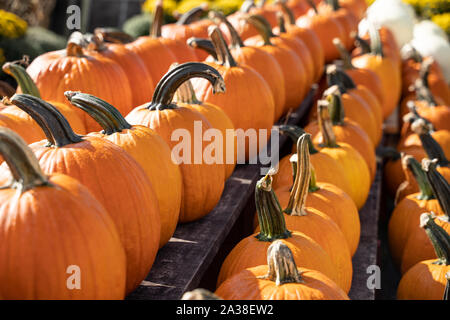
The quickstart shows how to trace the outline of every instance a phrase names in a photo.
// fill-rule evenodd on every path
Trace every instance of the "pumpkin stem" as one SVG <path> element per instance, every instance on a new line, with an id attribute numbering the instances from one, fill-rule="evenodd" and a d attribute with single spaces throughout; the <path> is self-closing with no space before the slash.
<path id="1" fill-rule="evenodd" d="M 148 107 L 151 110 L 162 110 L 170 108 L 176 108 L 176 104 L 172 104 L 173 97 L 179 86 L 188 80 L 195 77 L 199 77 L 207 79 L 212 85 L 212 89 L 213 93 L 221 93 L 225 92 L 225 84 L 223 78 L 217 70 L 207 64 L 196 62 L 190 62 L 188 63 L 181 64 L 171 70 L 163 76 L 157 85 L 151 102 Z"/>
<path id="2" fill-rule="evenodd" d="M 333 40 L 333 44 L 335 45 L 339 52 L 341 60 L 342 60 L 342 67 L 345 69 L 343 70 L 348 70 L 355 69 L 355 68 L 352 63 L 350 54 L 344 46 L 342 42 L 339 38 L 334 38 Z"/>
<path id="3" fill-rule="evenodd" d="M 317 7 L 314 2 L 313 0 L 306 0 L 307 4 L 313 9 L 315 14 L 318 15 L 319 15 L 319 13 Z"/>
<path id="4" fill-rule="evenodd" d="M 338 0 L 326 0 L 327 4 L 331 7 L 333 11 L 336 11 L 340 9 L 341 7 Z"/>
<path id="5" fill-rule="evenodd" d="M 211 40 L 209 39 L 192 37 L 187 40 L 187 43 L 190 47 L 203 50 L 213 57 L 217 62 L 218 60 L 218 56 L 215 48 Z"/>
<path id="6" fill-rule="evenodd" d="M 220 60 L 222 54 L 223 61 L 222 59 L 221 64 L 229 68 L 238 66 L 237 62 L 235 60 L 231 54 L 231 53 L 223 37 L 223 35 L 219 27 L 215 26 L 210 26 L 208 29 L 210 37 L 216 50 L 216 52 Z"/>
<path id="7" fill-rule="evenodd" d="M 85 40 L 87 44 L 86 46 L 88 50 L 100 52 L 107 49 L 102 34 L 98 33 L 100 34 L 95 34 L 85 35 Z"/>
<path id="8" fill-rule="evenodd" d="M 255 237 L 260 241 L 266 241 L 271 242 L 277 239 L 283 239 L 291 237 L 291 233 L 287 230 L 284 217 L 283 212 L 275 193 L 272 188 L 272 176 L 275 172 L 270 169 L 268 174 L 257 182 L 255 190 L 255 201 L 257 212 L 260 229 L 260 233 Z"/>
<path id="9" fill-rule="evenodd" d="M 214 21 L 218 26 L 221 22 L 222 23 L 226 26 L 231 36 L 231 48 L 236 48 L 243 47 L 245 46 L 242 40 L 237 31 L 224 15 L 220 12 L 214 10 L 209 12 L 209 18 Z"/>
<path id="10" fill-rule="evenodd" d="M 361 49 L 362 54 L 367 54 L 371 52 L 371 47 L 368 41 L 367 41 L 363 39 L 358 35 L 356 33 L 355 37 L 355 41 L 354 39 L 355 46 Z"/>
<path id="11" fill-rule="evenodd" d="M 435 263 L 436 264 L 449 266 L 450 262 L 450 236 L 443 228 L 436 224 L 434 220 L 436 216 L 432 213 L 423 213 L 420 218 L 420 227 L 424 228 L 433 246 L 438 259 Z"/>
<path id="12" fill-rule="evenodd" d="M 192 23 L 193 22 L 200 20 L 201 16 L 206 13 L 208 9 L 208 5 L 205 3 L 201 5 L 190 10 L 182 15 L 176 23 L 178 25 L 188 25 Z"/>
<path id="13" fill-rule="evenodd" d="M 149 34 L 150 37 L 157 38 L 161 37 L 161 30 L 163 22 L 163 4 L 162 0 L 158 0 L 155 6 L 155 9 L 153 15 L 153 19 L 152 23 L 150 27 Z"/>
<path id="14" fill-rule="evenodd" d="M 71 144 L 81 142 L 82 138 L 73 131 L 65 117 L 53 106 L 39 98 L 26 94 L 16 94 L 10 99 L 14 104 L 32 117 L 36 121 L 43 131 L 48 141 L 51 146 L 62 147 Z"/>
<path id="15" fill-rule="evenodd" d="M 308 215 L 304 208 L 308 191 L 311 173 L 310 162 L 310 156 L 308 148 L 308 139 L 312 139 L 311 138 L 310 134 L 305 133 L 298 139 L 297 144 L 297 170 L 293 188 L 292 188 L 288 205 L 284 212 L 293 216 L 301 216 Z"/>
<path id="16" fill-rule="evenodd" d="M 421 200 L 426 200 L 435 199 L 432 187 L 429 181 L 425 172 L 422 168 L 420 163 L 413 157 L 402 153 L 401 157 L 402 161 L 402 164 L 413 177 L 416 181 L 419 187 L 420 193 L 417 198 Z"/>
<path id="17" fill-rule="evenodd" d="M 83 48 L 86 44 L 86 40 L 81 32 L 75 31 L 70 36 L 67 43 L 66 51 L 66 55 L 69 56 L 80 57 L 84 55 L 83 52 Z"/>
<path id="18" fill-rule="evenodd" d="M 256 15 L 251 15 L 247 17 L 246 16 L 245 21 L 253 26 L 257 30 L 259 34 L 262 38 L 264 43 L 264 45 L 273 45 L 270 39 L 273 34 L 271 28 L 267 28 L 264 23 L 263 23 L 258 19 L 257 19 Z"/>
<path id="19" fill-rule="evenodd" d="M 370 52 L 374 55 L 381 56 L 379 57 L 384 57 L 383 48 L 383 46 L 380 37 L 379 31 L 375 26 L 374 24 L 369 22 L 368 29 L 370 40 Z"/>
<path id="20" fill-rule="evenodd" d="M 284 15 L 286 20 L 289 25 L 295 25 L 295 18 L 294 14 L 290 8 L 289 8 L 285 2 L 286 1 L 277 0 L 275 4 L 279 5 Z"/>
<path id="21" fill-rule="evenodd" d="M 341 93 L 344 93 L 348 91 L 356 88 L 356 85 L 351 78 L 345 71 L 341 70 L 339 70 L 337 66 L 333 64 L 334 65 L 331 65 L 327 66 L 326 71 L 327 82 L 329 86 L 338 86 L 339 89 Z"/>
<path id="22" fill-rule="evenodd" d="M 268 272 L 266 275 L 257 277 L 260 279 L 266 279 L 275 282 L 277 286 L 282 285 L 286 283 L 303 283 L 302 277 L 298 270 L 294 260 L 293 254 L 286 244 L 284 244 L 281 240 L 277 240 L 272 243 L 269 247 L 267 252 L 267 256 Z"/>
<path id="23" fill-rule="evenodd" d="M 287 32 L 285 24 L 285 19 L 283 13 L 279 12 L 277 12 L 277 17 L 279 29 L 280 35 L 281 33 L 285 33 Z"/>
<path id="24" fill-rule="evenodd" d="M 437 159 L 429 160 L 431 159 L 422 159 L 422 166 L 424 171 L 425 171 L 428 182 L 432 189 L 434 195 L 438 200 L 440 206 L 444 212 L 448 219 L 450 215 L 450 185 L 446 180 L 436 169 Z"/>
<path id="25" fill-rule="evenodd" d="M 292 142 L 296 144 L 298 140 L 305 132 L 303 129 L 297 126 L 293 125 L 281 125 L 277 128 L 282 134 L 286 134 L 292 141 Z M 311 139 L 308 140 L 309 152 L 310 154 L 314 154 L 319 152 L 314 146 Z"/>
<path id="26" fill-rule="evenodd" d="M 385 147 L 381 146 L 383 147 L 379 147 L 376 152 L 377 157 L 379 157 L 383 159 L 388 159 L 394 161 L 399 160 L 401 157 L 401 153 L 399 152 L 394 148 L 390 146 Z"/>
<path id="27" fill-rule="evenodd" d="M 428 78 L 429 74 L 431 70 L 431 67 L 434 61 L 433 58 L 428 58 L 422 62 L 419 73 L 420 75 L 418 79 L 414 83 L 416 95 L 418 100 L 422 101 L 426 101 L 428 105 L 432 107 L 437 106 L 437 103 L 429 87 Z"/>
<path id="28" fill-rule="evenodd" d="M 343 106 L 342 101 L 341 94 L 336 86 L 330 88 L 324 92 L 324 98 L 322 103 L 327 105 L 329 112 L 330 118 L 333 125 L 344 126 L 345 124 L 345 110 Z"/>
<path id="29" fill-rule="evenodd" d="M 446 280 L 446 286 L 444 291 L 443 300 L 448 301 L 450 300 L 450 272 L 447 272 L 445 276 Z"/>
<path id="30" fill-rule="evenodd" d="M 113 106 L 107 102 L 93 95 L 78 92 L 66 91 L 65 94 L 66 97 L 72 105 L 83 110 L 103 127 L 104 133 L 108 135 L 132 128 L 132 127 L 125 119 L 119 111 Z"/>
<path id="31" fill-rule="evenodd" d="M 21 193 L 38 186 L 48 185 L 49 181 L 42 171 L 38 161 L 33 152 L 19 135 L 10 129 L 4 127 L 0 127 L 0 156 L 2 156 L 10 170 L 13 179 L 10 185 L 1 188 L 8 188 L 10 187 L 16 189 Z"/>
<path id="32" fill-rule="evenodd" d="M 187 104 L 194 104 L 199 105 L 203 103 L 197 99 L 196 94 L 191 81 L 187 80 L 180 86 L 176 92 L 176 94 L 175 98 L 176 102 L 179 102 Z"/>
<path id="33" fill-rule="evenodd" d="M 317 102 L 318 116 L 318 123 L 323 140 L 322 144 L 319 146 L 330 148 L 335 148 L 339 147 L 336 142 L 336 138 L 333 129 L 333 125 L 330 118 L 329 109 L 328 104 L 330 103 L 326 100 L 320 100 Z"/>
<path id="34" fill-rule="evenodd" d="M 133 37 L 126 33 L 118 29 L 112 28 L 97 28 L 94 30 L 94 34 L 105 42 L 112 43 L 124 44 L 132 42 L 135 40 Z"/>
<path id="35" fill-rule="evenodd" d="M 25 68 L 21 64 L 19 60 L 14 62 L 8 62 L 3 65 L 2 70 L 7 74 L 8 74 L 14 78 L 23 93 L 32 95 L 39 98 L 41 97 L 39 90 L 27 72 Z"/>
<path id="36" fill-rule="evenodd" d="M 317 182 L 315 170 L 311 163 L 310 165 L 311 167 L 310 181 L 309 185 L 309 189 L 308 192 L 314 192 L 320 190 L 320 188 L 317 184 Z"/>
<path id="37" fill-rule="evenodd" d="M 411 124 L 411 128 L 413 132 L 417 134 L 421 140 L 422 146 L 427 154 L 428 158 L 433 159 L 437 159 L 439 166 L 448 166 L 450 163 L 447 158 L 442 148 L 436 140 L 432 136 L 430 133 L 430 129 L 426 122 L 421 119 L 417 119 Z"/>
<path id="38" fill-rule="evenodd" d="M 289 160 L 291 164 L 293 179 L 293 183 L 295 180 L 297 173 L 297 164 L 298 160 L 297 153 L 295 153 L 290 156 Z M 293 187 L 294 187 L 294 182 L 292 185 L 290 188 L 290 191 L 292 191 Z"/>

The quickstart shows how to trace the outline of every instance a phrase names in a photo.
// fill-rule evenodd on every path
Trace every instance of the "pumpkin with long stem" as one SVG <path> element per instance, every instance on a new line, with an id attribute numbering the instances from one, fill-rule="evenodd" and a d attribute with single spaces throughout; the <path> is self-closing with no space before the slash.
<path id="1" fill-rule="evenodd" d="M 433 191 L 433 193 L 439 204 L 444 214 L 435 218 L 435 222 L 448 233 L 450 233 L 450 222 L 449 218 L 450 212 L 450 185 L 441 174 L 437 171 L 435 162 L 425 158 L 422 164 L 429 184 Z M 401 264 L 401 270 L 403 274 L 410 268 L 420 261 L 437 258 L 432 246 L 423 229 L 420 229 L 415 232 L 412 232 L 408 238 L 403 253 Z"/>
<path id="2" fill-rule="evenodd" d="M 271 43 L 276 46 L 288 49 L 295 53 L 299 58 L 304 69 L 305 75 L 305 86 L 304 90 L 297 94 L 303 97 L 313 82 L 314 78 L 314 73 L 313 69 L 314 67 L 312 59 L 307 48 L 304 44 L 302 40 L 282 32 L 278 35 L 274 34 L 268 21 L 259 15 L 250 15 L 246 20 L 248 24 L 256 20 L 260 25 L 264 26 L 264 30 L 267 30 Z M 262 34 L 249 38 L 245 42 L 246 45 L 259 46 L 266 44 Z M 278 24 L 284 26 L 284 20 L 283 15 L 279 12 L 279 17 L 282 21 Z"/>
<path id="3" fill-rule="evenodd" d="M 350 182 L 341 164 L 335 159 L 326 153 L 321 151 L 317 144 L 315 146 L 309 138 L 309 149 L 311 165 L 315 168 L 317 182 L 324 182 L 336 185 L 338 187 L 350 195 L 351 189 Z M 274 188 L 277 189 L 283 185 L 292 186 L 294 181 L 293 180 L 292 170 L 290 160 L 291 155 L 288 155 L 281 159 L 278 165 L 278 173 L 274 178 Z M 278 127 L 282 133 L 287 135 L 294 142 L 293 151 L 296 154 L 296 144 L 298 139 L 305 131 L 300 127 L 289 125 L 282 125 Z M 330 170 L 330 168 L 334 168 L 334 170 Z"/>
<path id="4" fill-rule="evenodd" d="M 199 138 L 203 138 L 203 133 L 212 128 L 208 120 L 199 112 L 180 106 L 173 102 L 173 98 L 179 86 L 193 77 L 202 77 L 211 82 L 214 92 L 221 93 L 225 91 L 225 83 L 217 70 L 205 64 L 193 62 L 179 65 L 171 70 L 161 79 L 156 88 L 152 101 L 136 108 L 125 119 L 132 125 L 142 125 L 150 128 L 157 132 L 169 146 L 179 165 L 182 173 L 183 187 L 182 201 L 179 222 L 188 222 L 196 220 L 206 215 L 213 209 L 220 199 L 224 187 L 225 175 L 225 170 L 222 158 L 215 162 L 209 163 L 210 159 L 203 159 L 204 155 L 213 157 L 213 150 L 217 156 L 219 151 L 208 145 L 197 145 Z M 199 131 L 202 136 L 198 138 Z M 176 129 L 177 135 L 173 135 Z"/>
<path id="5" fill-rule="evenodd" d="M 267 265 L 258 266 L 253 268 L 246 269 L 228 279 L 216 290 L 216 294 L 227 300 L 347 300 L 349 299 L 345 292 L 326 276 L 320 272 L 303 268 L 297 268 L 293 254 L 289 247 L 281 241 L 277 240 L 270 245 L 267 251 Z"/>
<path id="6" fill-rule="evenodd" d="M 123 299 L 125 294 L 126 272 L 126 257 L 116 226 L 104 208 L 80 182 L 63 174 L 56 174 L 45 175 L 32 151 L 18 135 L 6 128 L 0 128 L 0 154 L 6 161 L 1 170 L 11 171 L 12 181 L 0 189 L 0 198 L 2 205 L 0 211 L 0 222 L 2 226 L 0 230 L 0 274 L 2 299 L 18 300 L 25 299 Z M 81 273 L 80 287 L 73 291 L 67 287 L 69 266 L 76 266 Z M 34 275 L 39 275 L 37 280 Z"/>
<path id="7" fill-rule="evenodd" d="M 237 149 L 237 139 L 234 133 L 234 126 L 231 120 L 221 108 L 210 103 L 205 103 L 198 100 L 190 80 L 187 80 L 179 87 L 176 93 L 176 101 L 178 105 L 191 109 L 200 113 L 208 120 L 213 128 L 219 130 L 222 135 L 223 149 L 222 153 L 225 160 L 225 179 L 228 179 L 232 174 L 236 165 Z"/>
<path id="8" fill-rule="evenodd" d="M 404 182 L 399 186 L 396 193 L 395 198 L 394 205 L 398 204 L 402 199 L 411 194 L 416 193 L 420 191 L 418 185 L 416 176 L 420 175 L 420 176 L 424 177 L 424 172 L 423 171 L 420 164 L 413 156 L 405 154 L 403 151 L 401 154 L 401 159 L 402 169 L 404 173 L 406 178 Z M 426 179 L 422 178 L 420 179 Z"/>
<path id="9" fill-rule="evenodd" d="M 220 26 L 224 25 L 230 33 L 230 44 L 229 46 L 231 54 L 238 64 L 246 65 L 252 68 L 261 75 L 270 87 L 274 98 L 275 108 L 275 120 L 277 120 L 283 115 L 286 99 L 285 84 L 285 80 L 283 76 L 283 72 L 277 60 L 265 51 L 257 47 L 251 46 L 245 46 L 242 40 L 237 32 L 225 16 L 216 11 L 210 11 L 209 16 L 211 18 Z"/>
<path id="10" fill-rule="evenodd" d="M 280 0 L 277 0 L 277 4 L 281 7 L 281 11 L 284 15 L 285 22 L 284 27 L 287 33 L 291 34 L 302 40 L 309 50 L 311 54 L 313 61 L 314 81 L 318 82 L 322 75 L 324 68 L 325 59 L 324 54 L 324 50 L 321 44 L 320 40 L 317 35 L 313 30 L 306 28 L 299 27 L 295 23 L 295 18 L 294 14 L 287 4 Z M 277 34 L 283 26 L 278 26 L 273 29 Z"/>
<path id="11" fill-rule="evenodd" d="M 14 78 L 18 84 L 18 92 L 32 95 L 36 97 L 41 98 L 39 90 L 25 69 L 18 61 L 14 62 L 10 62 L 6 63 L 2 66 L 2 70 L 6 73 L 14 77 Z M 65 103 L 48 101 L 60 111 L 69 122 L 74 131 L 80 134 L 86 134 L 86 127 L 75 109 Z M 44 139 L 45 137 L 37 124 L 26 112 L 14 106 L 8 106 L 0 111 L 2 114 L 11 114 L 25 120 L 30 127 L 31 132 L 33 130 L 33 126 L 40 132 L 41 138 L 31 142 L 35 142 Z"/>
<path id="12" fill-rule="evenodd" d="M 371 91 L 376 97 L 381 107 L 383 105 L 384 101 L 383 89 L 381 81 L 377 74 L 373 71 L 369 69 L 365 68 L 358 68 L 353 65 L 350 54 L 346 49 L 339 38 L 336 38 L 332 40 L 334 44 L 339 51 L 340 55 L 340 66 L 345 72 L 353 81 L 357 85 L 361 85 L 365 87 Z"/>
<path id="13" fill-rule="evenodd" d="M 182 43 L 186 43 L 189 38 L 194 37 L 204 38 L 208 37 L 208 27 L 214 23 L 207 19 L 200 19 L 208 10 L 208 5 L 202 5 L 197 7 L 193 8 L 181 16 L 176 23 L 168 24 L 161 26 L 161 34 L 163 38 L 169 39 L 173 39 L 181 41 Z M 195 49 L 195 51 L 198 61 L 204 60 L 207 56 L 207 55 L 204 51 Z"/>
<path id="14" fill-rule="evenodd" d="M 221 267 L 217 283 L 218 286 L 227 279 L 245 269 L 262 265 L 266 263 L 265 255 L 270 244 L 274 241 L 279 239 L 289 247 L 293 253 L 295 261 L 298 266 L 319 271 L 326 275 L 332 280 L 337 281 L 339 276 L 335 267 L 330 257 L 318 243 L 308 236 L 302 233 L 295 231 L 289 231 L 286 227 L 284 216 L 282 209 L 272 188 L 272 177 L 273 171 L 268 174 L 257 182 L 255 190 L 255 200 L 260 228 L 260 232 L 249 236 L 241 240 L 232 250 L 225 259 Z"/>
<path id="15" fill-rule="evenodd" d="M 239 65 L 230 52 L 223 38 L 219 27 L 215 26 L 210 26 L 210 37 L 216 49 L 217 55 L 219 59 L 217 62 L 208 62 L 208 64 L 217 69 L 223 78 L 228 91 L 221 95 L 214 95 L 214 89 L 212 85 L 204 80 L 198 79 L 193 79 L 193 85 L 199 99 L 202 101 L 216 105 L 223 109 L 232 121 L 236 130 L 241 129 L 245 131 L 249 129 L 256 130 L 267 130 L 267 134 L 265 137 L 259 133 L 257 138 L 245 143 L 245 155 L 241 154 L 238 157 L 238 162 L 255 157 L 263 146 L 267 143 L 271 128 L 274 122 L 275 110 L 274 99 L 269 86 L 265 80 L 253 69 L 244 65 Z"/>
<path id="16" fill-rule="evenodd" d="M 296 20 L 296 25 L 302 27 L 311 29 L 316 33 L 320 40 L 325 53 L 325 61 L 329 62 L 339 57 L 339 52 L 334 46 L 332 42 L 334 38 L 338 38 L 347 43 L 347 41 L 344 29 L 337 19 L 332 16 L 332 15 L 320 13 L 314 3 L 310 0 L 307 1 L 311 8 L 307 13 Z"/>
<path id="17" fill-rule="evenodd" d="M 64 92 L 68 90 L 78 90 L 95 95 L 112 103 L 124 114 L 128 113 L 133 107 L 131 85 L 123 68 L 116 62 L 108 58 L 97 55 L 95 57 L 87 55 L 84 48 L 86 42 L 84 36 L 79 32 L 74 32 L 69 38 L 66 49 L 46 53 L 38 57 L 28 66 L 27 71 L 31 78 L 35 83 L 40 92 L 41 97 L 46 101 L 66 103 Z M 87 133 L 101 129 L 98 124 L 81 110 L 77 110 L 79 117 L 82 119 Z"/>
<path id="18" fill-rule="evenodd" d="M 74 133 L 67 121 L 53 106 L 36 97 L 23 94 L 17 94 L 10 99 L 14 104 L 29 114 L 41 127 L 45 134 L 47 139 L 30 145 L 39 161 L 41 167 L 46 174 L 61 173 L 75 178 L 88 188 L 97 199 L 105 208 L 116 224 L 127 258 L 127 274 L 126 293 L 132 292 L 147 275 L 153 264 L 159 245 L 161 227 L 157 199 L 151 184 L 142 168 L 127 152 L 110 142 L 97 137 L 81 136 Z M 3 172 L 0 178 L 1 182 L 7 181 L 8 177 Z"/>
<path id="19" fill-rule="evenodd" d="M 341 97 L 339 91 L 335 91 L 323 99 L 319 101 L 318 104 L 328 106 L 330 117 L 337 142 L 343 142 L 349 144 L 359 152 L 366 162 L 370 172 L 371 182 L 374 179 L 376 171 L 376 159 L 373 144 L 365 131 L 355 122 L 345 117 L 345 109 L 342 104 Z M 311 122 L 305 127 L 305 131 L 311 134 L 314 143 L 319 144 L 323 143 L 323 137 L 319 127 L 318 121 Z"/>
<path id="20" fill-rule="evenodd" d="M 158 200 L 161 225 L 160 247 L 167 243 L 173 234 L 177 225 L 181 203 L 182 186 L 181 173 L 178 165 L 172 162 L 171 155 L 171 150 L 162 138 L 152 130 L 143 126 L 132 126 L 124 119 L 120 112 L 107 102 L 92 95 L 76 92 L 66 92 L 66 96 L 70 103 L 86 112 L 98 122 L 104 130 L 101 132 L 90 133 L 89 136 L 104 138 L 112 142 L 122 148 L 136 160 L 144 170 L 154 189 Z M 166 186 L 170 186 L 170 191 L 169 193 Z"/>
<path id="21" fill-rule="evenodd" d="M 432 215 L 428 213 L 424 213 L 420 218 L 420 225 L 425 231 L 434 247 L 438 259 L 425 260 L 415 265 L 406 272 L 401 279 L 397 291 L 397 299 L 404 300 L 441 300 L 444 294 L 447 281 L 446 275 L 450 270 L 450 235 L 444 229 L 437 225 Z"/>
<path id="22" fill-rule="evenodd" d="M 279 64 L 282 70 L 284 79 L 286 103 L 285 104 L 285 113 L 290 109 L 294 110 L 301 104 L 305 91 L 306 82 L 305 71 L 303 64 L 297 54 L 296 54 L 291 50 L 284 47 L 277 46 L 273 44 L 270 35 L 271 31 L 260 21 L 256 19 L 248 18 L 248 23 L 254 25 L 265 42 L 259 48 L 267 52 L 275 58 Z"/>
<path id="23" fill-rule="evenodd" d="M 353 65 L 357 67 L 372 70 L 377 74 L 381 81 L 383 88 L 384 103 L 382 105 L 383 115 L 383 119 L 386 119 L 394 110 L 399 100 L 401 92 L 401 75 L 396 61 L 390 58 L 385 56 L 379 33 L 372 24 L 369 25 L 370 39 L 370 44 L 371 52 L 363 54 L 352 59 Z"/>

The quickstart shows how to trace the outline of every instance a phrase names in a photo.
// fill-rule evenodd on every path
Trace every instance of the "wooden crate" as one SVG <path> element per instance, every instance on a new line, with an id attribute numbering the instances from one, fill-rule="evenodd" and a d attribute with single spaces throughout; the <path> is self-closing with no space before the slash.
<path id="1" fill-rule="evenodd" d="M 152 269 L 147 277 L 136 290 L 126 298 L 133 300 L 153 300 L 180 299 L 184 292 L 200 287 L 214 291 L 216 279 L 222 262 L 231 249 L 243 238 L 253 233 L 252 227 L 255 210 L 254 201 L 254 190 L 256 182 L 260 177 L 260 165 L 238 165 L 233 174 L 227 181 L 220 201 L 211 213 L 198 221 L 178 226 L 172 239 L 159 251 Z M 360 212 L 361 220 L 361 238 L 359 247 L 353 259 L 354 274 L 350 297 L 354 299 L 375 300 L 375 290 L 367 288 L 367 267 L 377 263 L 377 254 L 378 214 L 380 202 L 381 180 L 381 163 L 378 163 L 377 175 L 371 189 L 368 200 Z M 313 103 L 314 91 L 313 89 L 298 109 L 291 113 L 285 123 L 305 125 L 307 115 Z M 280 136 L 280 157 L 289 153 L 292 144 L 286 136 Z"/>

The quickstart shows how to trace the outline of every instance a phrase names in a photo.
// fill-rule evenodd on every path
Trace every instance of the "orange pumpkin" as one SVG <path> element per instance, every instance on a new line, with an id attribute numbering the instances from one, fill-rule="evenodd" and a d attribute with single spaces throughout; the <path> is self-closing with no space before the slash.
<path id="1" fill-rule="evenodd" d="M 48 101 L 66 103 L 64 92 L 68 90 L 77 90 L 89 93 L 111 102 L 123 113 L 128 113 L 132 108 L 131 102 L 132 98 L 131 88 L 126 74 L 122 67 L 111 59 L 97 55 L 89 57 L 83 49 L 84 38 L 82 34 L 78 32 L 74 32 L 69 39 L 66 49 L 46 53 L 38 57 L 28 66 L 27 71 L 39 89 L 42 99 Z M 92 119 L 80 110 L 77 110 L 79 116 L 82 120 L 87 132 L 99 130 L 100 126 Z"/>
<path id="2" fill-rule="evenodd" d="M 273 95 L 267 82 L 254 70 L 244 65 L 238 65 L 231 54 L 226 44 L 218 27 L 212 26 L 210 30 L 210 37 L 213 42 L 220 60 L 217 62 L 207 63 L 218 70 L 223 78 L 227 87 L 226 93 L 221 95 L 214 95 L 214 88 L 212 84 L 200 79 L 193 81 L 193 85 L 198 97 L 202 101 L 216 105 L 223 109 L 232 121 L 236 130 L 241 129 L 245 131 L 249 129 L 256 130 L 266 129 L 268 134 L 264 137 L 259 134 L 257 139 L 250 139 L 245 142 L 245 155 L 240 154 L 237 158 L 239 162 L 244 160 L 252 158 L 259 153 L 259 148 L 267 143 L 274 120 L 275 113 Z"/>
<path id="3" fill-rule="evenodd" d="M 142 168 L 127 152 L 110 142 L 97 137 L 81 136 L 75 134 L 64 117 L 51 105 L 33 96 L 22 94 L 17 94 L 11 99 L 15 104 L 33 117 L 39 124 L 45 133 L 47 139 L 30 145 L 36 156 L 44 172 L 48 174 L 61 173 L 75 178 L 85 185 L 105 208 L 115 223 L 126 254 L 127 264 L 127 271 L 126 294 L 134 290 L 147 275 L 153 264 L 159 245 L 161 229 L 157 199 L 151 184 Z M 0 181 L 4 181 L 9 178 L 2 175 Z"/>
<path id="4" fill-rule="evenodd" d="M 349 300 L 345 292 L 326 276 L 317 271 L 303 268 L 297 268 L 292 251 L 282 241 L 278 240 L 270 245 L 267 251 L 267 265 L 246 269 L 228 279 L 217 289 L 216 294 L 226 300 Z"/>
<path id="5" fill-rule="evenodd" d="M 199 148 L 194 148 L 195 139 L 199 139 L 194 133 L 200 129 L 202 133 L 212 128 L 208 120 L 200 113 L 172 102 L 176 90 L 182 83 L 194 77 L 202 77 L 211 81 L 215 93 L 224 92 L 225 88 L 223 79 L 216 69 L 202 63 L 186 63 L 177 66 L 168 72 L 160 81 L 157 86 L 151 103 L 145 104 L 136 108 L 126 116 L 126 120 L 132 125 L 142 125 L 150 128 L 157 132 L 169 146 L 181 170 L 183 185 L 182 201 L 179 222 L 186 222 L 194 221 L 208 214 L 216 205 L 220 199 L 224 187 L 225 175 L 225 168 L 220 160 L 210 163 L 203 159 L 204 151 L 211 151 L 208 145 L 204 145 Z M 173 133 L 176 129 L 179 135 L 174 139 Z"/>
<path id="6" fill-rule="evenodd" d="M 318 243 L 308 236 L 302 233 L 295 231 L 288 231 L 285 224 L 284 215 L 277 198 L 272 188 L 272 177 L 270 173 L 257 182 L 255 192 L 255 200 L 261 231 L 243 239 L 235 246 L 225 259 L 222 265 L 218 278 L 217 284 L 218 286 L 226 280 L 245 269 L 254 267 L 266 264 L 266 253 L 268 248 L 273 241 L 280 239 L 292 251 L 296 264 L 301 267 L 319 271 L 326 275 L 333 280 L 337 280 L 339 276 L 337 271 L 330 257 Z"/>
<path id="7" fill-rule="evenodd" d="M 367 0 L 340 0 L 339 3 L 342 7 L 347 9 L 353 13 L 358 20 L 358 21 L 362 19 L 365 16 L 368 5 L 366 1 Z"/>
<path id="8" fill-rule="evenodd" d="M 2 299 L 15 300 L 26 299 L 123 299 L 125 294 L 126 272 L 126 258 L 115 224 L 104 208 L 80 182 L 65 175 L 59 174 L 44 175 L 32 151 L 18 135 L 6 128 L 0 128 L 0 155 L 7 159 L 0 171 L 11 171 L 12 181 L 0 189 L 0 200 L 2 204 L 0 211 L 0 275 Z M 79 285 L 70 283 L 70 274 L 81 273 Z M 75 289 L 68 287 L 69 283 L 75 285 Z M 39 275 L 37 280 L 34 275 Z"/>
<path id="9" fill-rule="evenodd" d="M 143 126 L 132 126 L 125 120 L 118 110 L 105 101 L 91 95 L 77 92 L 66 92 L 67 99 L 75 106 L 85 111 L 99 123 L 104 130 L 101 132 L 90 133 L 89 136 L 98 137 L 108 140 L 122 148 L 136 160 L 144 170 L 154 189 L 158 200 L 161 225 L 160 247 L 167 243 L 173 234 L 177 225 L 178 221 L 181 204 L 182 184 L 181 173 L 178 165 L 172 162 L 171 155 L 171 150 L 162 138 L 152 130 Z M 170 185 L 170 189 L 166 188 Z"/>

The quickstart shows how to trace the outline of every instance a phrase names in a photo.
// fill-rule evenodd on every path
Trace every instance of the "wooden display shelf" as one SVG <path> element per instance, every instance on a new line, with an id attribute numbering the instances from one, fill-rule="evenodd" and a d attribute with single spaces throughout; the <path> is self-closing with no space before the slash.
<path id="1" fill-rule="evenodd" d="M 200 287 L 213 290 L 219 267 L 226 255 L 239 240 L 251 234 L 251 227 L 242 232 L 242 217 L 246 216 L 246 224 L 250 225 L 254 215 L 254 190 L 257 180 L 261 177 L 260 170 L 262 165 L 238 165 L 233 174 L 227 181 L 221 199 L 215 208 L 205 217 L 195 222 L 179 225 L 169 243 L 159 250 L 154 264 L 145 281 L 126 298 L 132 300 L 179 300 L 184 292 Z M 367 202 L 360 213 L 361 219 L 361 237 L 359 247 L 353 259 L 354 272 L 352 289 L 349 296 L 353 299 L 366 299 L 370 300 L 375 298 L 375 291 L 367 288 L 366 284 L 368 275 L 366 271 L 368 266 L 376 264 L 377 250 L 377 225 L 381 183 L 381 164 L 378 164 L 377 174 Z M 313 103 L 314 91 L 312 89 L 299 108 L 290 114 L 288 119 L 282 123 L 293 124 L 305 124 L 306 117 Z M 286 154 L 290 151 L 291 143 L 287 137 L 281 135 L 279 142 L 280 148 Z M 230 241 L 230 234 L 237 234 Z"/>

